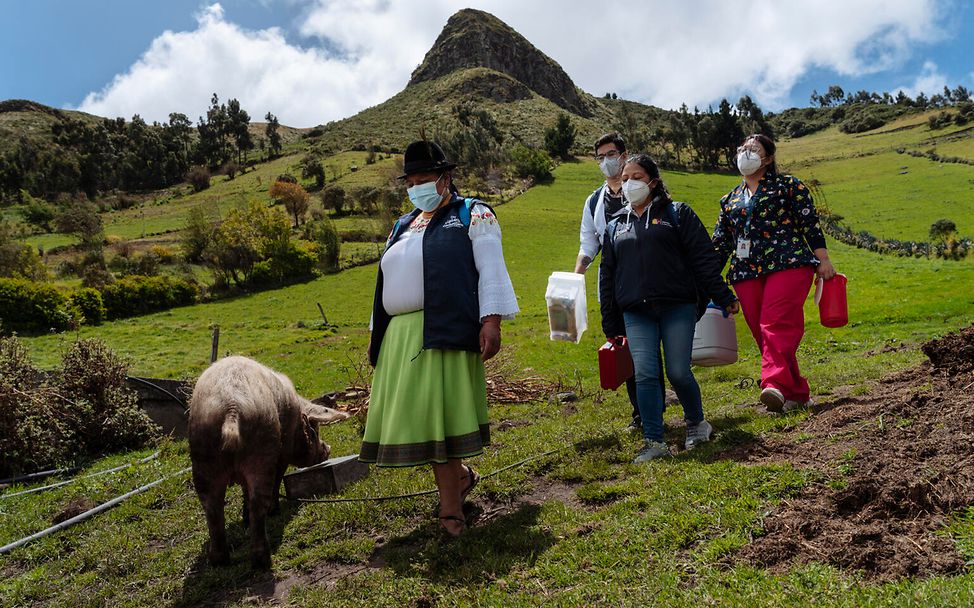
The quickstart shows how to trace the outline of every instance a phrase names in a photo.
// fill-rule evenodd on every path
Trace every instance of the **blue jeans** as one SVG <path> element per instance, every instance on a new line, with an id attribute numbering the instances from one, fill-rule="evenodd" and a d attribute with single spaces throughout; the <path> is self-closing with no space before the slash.
<path id="1" fill-rule="evenodd" d="M 651 441 L 663 441 L 663 414 L 664 404 L 660 386 L 660 363 L 658 357 L 661 342 L 665 359 L 665 372 L 684 409 L 684 417 L 688 425 L 697 424 L 704 419 L 700 389 L 690 368 L 692 344 L 696 319 L 696 305 L 688 303 L 650 308 L 650 312 L 624 312 L 626 331 L 635 370 L 637 400 L 642 422 L 644 438 Z"/>

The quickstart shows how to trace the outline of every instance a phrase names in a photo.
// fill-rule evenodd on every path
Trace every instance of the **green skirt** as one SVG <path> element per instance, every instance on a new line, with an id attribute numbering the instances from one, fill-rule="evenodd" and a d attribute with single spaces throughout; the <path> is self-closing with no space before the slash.
<path id="1" fill-rule="evenodd" d="M 480 454 L 490 441 L 487 413 L 485 376 L 483 363 L 478 353 L 451 350 L 423 349 L 423 310 L 393 317 L 384 336 L 374 374 L 366 426 L 359 461 L 389 467 L 413 466 L 431 463 L 446 463 L 448 459 L 465 458 Z"/>

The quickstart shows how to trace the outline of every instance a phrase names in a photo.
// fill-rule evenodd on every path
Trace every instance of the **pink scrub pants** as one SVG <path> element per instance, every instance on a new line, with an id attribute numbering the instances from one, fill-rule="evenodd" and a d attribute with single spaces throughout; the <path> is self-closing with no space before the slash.
<path id="1" fill-rule="evenodd" d="M 734 289 L 739 300 L 746 321 L 762 356 L 761 388 L 773 387 L 781 391 L 785 399 L 803 402 L 809 399 L 809 384 L 799 371 L 796 353 L 804 333 L 804 303 L 808 295 L 815 272 L 813 265 L 776 272 L 734 284 Z"/>

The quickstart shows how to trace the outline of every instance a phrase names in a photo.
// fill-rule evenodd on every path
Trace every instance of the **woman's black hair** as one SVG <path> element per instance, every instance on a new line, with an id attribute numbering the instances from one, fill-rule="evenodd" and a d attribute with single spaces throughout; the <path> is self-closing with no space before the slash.
<path id="1" fill-rule="evenodd" d="M 635 163 L 644 169 L 651 179 L 658 180 L 656 185 L 651 192 L 651 200 L 661 196 L 663 197 L 664 201 L 669 202 L 672 200 L 664 182 L 660 177 L 660 173 L 658 165 L 648 154 L 641 153 L 629 156 L 626 160 L 626 164 Z"/>
<path id="2" fill-rule="evenodd" d="M 776 144 L 772 138 L 762 133 L 755 133 L 747 136 L 742 144 L 752 139 L 756 141 L 761 145 L 765 152 L 766 156 L 774 156 L 776 151 Z M 775 159 L 768 167 L 767 172 L 778 174 L 777 164 Z"/>

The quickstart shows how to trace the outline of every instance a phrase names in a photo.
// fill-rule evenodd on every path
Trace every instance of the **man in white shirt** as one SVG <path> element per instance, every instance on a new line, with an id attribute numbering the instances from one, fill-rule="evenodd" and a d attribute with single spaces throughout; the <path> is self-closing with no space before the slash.
<path id="1" fill-rule="evenodd" d="M 584 274 L 601 250 L 605 228 L 612 217 L 626 214 L 626 202 L 623 197 L 621 189 L 622 181 L 621 177 L 626 158 L 626 143 L 618 132 L 604 134 L 594 144 L 595 157 L 606 181 L 585 200 L 580 230 L 580 249 L 576 262 L 574 272 Z M 639 429 L 641 425 L 639 410 L 637 405 L 635 380 L 633 376 L 627 382 L 627 391 L 633 410 L 630 428 Z M 664 385 L 661 377 L 661 390 L 665 392 Z"/>

